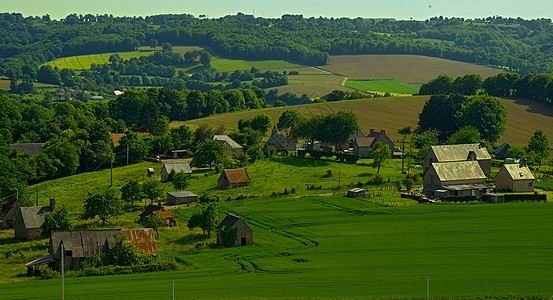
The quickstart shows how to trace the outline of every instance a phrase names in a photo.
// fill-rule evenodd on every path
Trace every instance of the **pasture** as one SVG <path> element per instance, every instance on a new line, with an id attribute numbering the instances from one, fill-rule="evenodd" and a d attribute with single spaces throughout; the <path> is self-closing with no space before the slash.
<path id="1" fill-rule="evenodd" d="M 241 60 L 219 59 L 213 59 L 211 63 L 213 68 L 214 68 L 219 72 L 232 72 L 236 70 L 249 70 L 253 67 L 259 70 L 267 70 L 287 68 L 299 68 L 302 66 L 297 64 L 282 60 L 261 60 L 257 61 L 253 60 Z"/>
<path id="2" fill-rule="evenodd" d="M 331 56 L 328 64 L 320 67 L 331 72 L 343 75 L 350 78 L 361 79 L 393 79 L 402 83 L 418 88 L 423 84 L 435 78 L 440 75 L 446 74 L 454 78 L 463 75 L 474 73 L 479 74 L 484 78 L 495 75 L 504 71 L 484 66 L 467 63 L 432 57 L 412 55 L 345 55 L 341 56 Z"/>
<path id="3" fill-rule="evenodd" d="M 249 298 L 282 299 L 422 298 L 426 297 L 426 278 L 430 283 L 430 298 L 549 298 L 553 293 L 553 264 L 550 259 L 553 242 L 553 223 L 549 221 L 553 210 L 553 203 L 526 203 L 459 205 L 434 205 L 395 207 L 382 207 L 363 200 L 334 196 L 316 197 L 256 199 L 224 202 L 220 204 L 220 213 L 229 212 L 242 216 L 254 231 L 254 247 L 217 248 L 196 250 L 184 249 L 173 254 L 178 261 L 187 265 L 187 269 L 182 271 L 65 279 L 65 297 L 80 299 L 114 298 L 131 299 L 171 298 L 173 280 L 176 299 L 240 299 Z M 0 294 L 1 299 L 54 299 L 60 297 L 60 279 L 2 284 Z M 183 210 L 183 216 L 190 216 L 192 210 Z M 185 236 L 175 242 L 186 240 Z"/>
<path id="4" fill-rule="evenodd" d="M 291 109 L 297 110 L 306 117 L 321 114 L 334 113 L 342 110 L 355 112 L 362 132 L 366 132 L 371 128 L 384 129 L 393 135 L 393 140 L 397 140 L 397 130 L 406 126 L 417 127 L 418 115 L 421 111 L 428 96 L 414 96 L 412 97 L 401 97 L 366 99 L 304 105 L 291 107 L 284 107 L 229 113 L 181 122 L 171 122 L 170 127 L 176 127 L 183 123 L 195 126 L 206 123 L 214 127 L 222 125 L 228 128 L 237 128 L 238 120 L 242 118 L 250 118 L 262 112 L 267 114 L 272 118 L 273 124 L 277 123 L 280 116 L 284 110 Z M 498 144 L 505 142 L 516 145 L 526 146 L 535 130 L 541 129 L 549 138 L 553 137 L 553 106 L 548 105 L 529 100 L 506 98 L 500 98 L 508 111 L 507 128 L 505 134 L 499 139 Z"/>
<path id="5" fill-rule="evenodd" d="M 92 64 L 105 64 L 109 63 L 109 58 L 113 53 L 104 53 L 100 54 L 96 54 L 65 57 L 59 58 L 42 65 L 50 65 L 59 69 L 73 69 L 78 70 L 89 69 Z M 127 60 L 134 57 L 139 57 L 152 55 L 155 52 L 149 51 L 134 51 L 130 52 L 117 52 L 123 60 Z"/>
<path id="6" fill-rule="evenodd" d="M 293 93 L 299 96 L 306 94 L 311 98 L 321 97 L 335 90 L 353 91 L 351 89 L 340 85 L 344 78 L 345 77 L 336 75 L 320 70 L 313 68 L 305 68 L 307 72 L 299 71 L 301 75 L 292 75 L 288 76 L 288 85 L 276 87 L 279 91 L 279 94 L 283 94 L 287 92 Z M 269 88 L 264 91 L 268 91 L 274 88 Z"/>
<path id="7" fill-rule="evenodd" d="M 395 80 L 390 79 L 388 80 L 347 80 L 345 86 L 356 89 L 361 91 L 372 92 L 376 91 L 381 92 L 386 92 L 404 94 L 413 94 L 418 93 L 418 89 L 408 85 L 403 84 Z"/>

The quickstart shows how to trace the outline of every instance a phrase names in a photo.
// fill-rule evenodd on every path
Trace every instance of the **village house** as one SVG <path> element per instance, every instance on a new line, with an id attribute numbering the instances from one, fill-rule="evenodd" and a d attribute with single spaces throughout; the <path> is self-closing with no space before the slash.
<path id="1" fill-rule="evenodd" d="M 225 169 L 222 173 L 218 180 L 218 189 L 226 189 L 240 187 L 248 185 L 250 181 L 244 169 Z"/>
<path id="2" fill-rule="evenodd" d="M 504 159 L 508 158 L 507 151 L 511 148 L 509 144 L 505 142 L 501 145 L 501 146 L 494 150 L 494 153 L 495 159 L 500 159 L 504 160 Z"/>
<path id="3" fill-rule="evenodd" d="M 485 175 L 489 176 L 491 172 L 491 158 L 484 144 L 460 144 L 458 145 L 439 145 L 431 146 L 424 159 L 424 172 L 426 173 L 430 168 L 432 163 L 457 162 L 472 160 L 477 161 Z"/>
<path id="4" fill-rule="evenodd" d="M 16 217 L 14 226 L 15 230 L 15 236 L 17 239 L 28 240 L 36 240 L 41 238 L 41 226 L 44 222 L 44 215 L 48 213 L 52 213 L 55 208 L 55 199 L 50 199 L 50 206 L 20 207 L 18 213 Z"/>
<path id="5" fill-rule="evenodd" d="M 462 161 L 439 163 L 434 162 L 425 173 L 423 179 L 423 193 L 429 197 L 434 198 L 441 198 L 444 196 L 480 196 L 484 193 L 488 192 L 485 184 L 486 180 L 486 176 L 483 171 L 478 162 L 473 160 Z"/>
<path id="6" fill-rule="evenodd" d="M 18 143 L 14 144 L 9 144 L 10 149 L 18 149 L 23 152 L 30 154 L 33 156 L 38 156 L 40 153 L 45 143 Z"/>
<path id="7" fill-rule="evenodd" d="M 60 260 L 62 253 L 62 242 L 65 251 L 64 262 L 65 269 L 79 269 L 79 264 L 81 259 L 98 255 L 103 252 L 108 252 L 110 248 L 114 246 L 116 241 L 116 236 L 124 236 L 127 242 L 131 243 L 141 252 L 151 256 L 157 256 L 157 249 L 153 229 L 149 228 L 143 228 L 139 229 L 121 229 L 97 230 L 52 231 L 50 239 L 49 252 L 52 257 L 56 260 Z"/>
<path id="8" fill-rule="evenodd" d="M 298 140 L 294 138 L 287 138 L 283 135 L 282 134 L 278 134 L 277 128 L 275 125 L 272 130 L 272 133 L 270 137 L 267 141 L 267 145 L 273 146 L 278 149 L 283 149 L 287 151 L 291 151 L 296 150 L 296 146 L 298 142 Z"/>
<path id="9" fill-rule="evenodd" d="M 2 224 L 1 229 L 10 229 L 14 228 L 16 218 L 19 211 L 19 208 L 23 206 L 22 202 L 17 198 L 13 197 L 3 208 L 0 214 L 0 216 L 3 220 Z"/>
<path id="10" fill-rule="evenodd" d="M 227 214 L 227 215 L 220 224 L 216 227 L 217 233 L 217 242 L 219 245 L 223 245 L 223 237 L 222 230 L 228 231 L 236 229 L 236 238 L 232 246 L 249 246 L 253 245 L 253 230 L 245 223 L 243 219 L 237 216 L 231 214 Z"/>
<path id="11" fill-rule="evenodd" d="M 527 165 L 525 160 L 521 160 L 521 164 L 504 164 L 500 170 L 497 174 L 495 178 L 496 188 L 498 191 L 519 192 L 534 192 L 534 179 L 535 179 Z"/>
<path id="12" fill-rule="evenodd" d="M 141 214 L 139 214 L 139 218 L 138 222 L 141 223 L 142 223 L 147 219 L 145 218 L 151 215 L 156 211 L 164 211 L 166 210 L 162 207 L 164 206 L 151 204 L 147 206 Z"/>
<path id="13" fill-rule="evenodd" d="M 358 155 L 362 158 L 367 158 L 371 157 L 371 153 L 373 146 L 374 148 L 375 143 L 379 142 L 389 147 L 392 154 L 394 151 L 394 144 L 391 138 L 391 134 L 386 134 L 384 129 L 379 132 L 374 130 L 375 129 L 370 129 L 370 133 L 365 137 L 355 137 L 353 144 L 353 153 Z"/>
<path id="14" fill-rule="evenodd" d="M 167 227 L 175 227 L 176 225 L 176 218 L 173 212 L 174 211 L 155 211 L 152 213 L 159 217 L 162 223 L 162 226 Z"/>
<path id="15" fill-rule="evenodd" d="M 179 191 L 175 192 L 168 192 L 167 194 L 167 198 L 166 203 L 169 205 L 176 205 L 189 203 L 197 201 L 198 197 L 197 195 L 189 191 Z"/>
<path id="16" fill-rule="evenodd" d="M 161 171 L 161 181 L 166 181 L 169 179 L 169 175 L 173 172 L 174 172 L 174 174 L 181 172 L 185 173 L 186 174 L 192 174 L 192 171 L 189 163 L 187 162 L 184 162 L 180 163 L 174 163 L 164 164 Z"/>
<path id="17" fill-rule="evenodd" d="M 225 146 L 225 155 L 229 157 L 236 158 L 243 152 L 243 147 L 227 135 L 214 135 L 213 139 L 218 141 Z"/>

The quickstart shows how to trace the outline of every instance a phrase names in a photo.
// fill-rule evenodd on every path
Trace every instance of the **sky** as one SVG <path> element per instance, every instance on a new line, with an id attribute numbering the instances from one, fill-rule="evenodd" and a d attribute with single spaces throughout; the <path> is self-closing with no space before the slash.
<path id="1" fill-rule="evenodd" d="M 331 0 L 190 0 L 158 0 L 152 1 L 134 0 L 1 0 L 0 12 L 18 12 L 24 15 L 40 16 L 48 14 L 54 19 L 60 19 L 72 13 L 83 14 L 112 14 L 116 16 L 143 16 L 168 13 L 179 14 L 206 15 L 211 18 L 235 14 L 239 12 L 246 14 L 253 14 L 257 17 L 277 18 L 285 14 L 301 14 L 305 17 L 342 17 L 387 18 L 424 20 L 434 16 L 473 18 L 479 18 L 491 16 L 514 17 L 521 17 L 525 19 L 546 18 L 553 18 L 553 0 L 402 0 Z"/>

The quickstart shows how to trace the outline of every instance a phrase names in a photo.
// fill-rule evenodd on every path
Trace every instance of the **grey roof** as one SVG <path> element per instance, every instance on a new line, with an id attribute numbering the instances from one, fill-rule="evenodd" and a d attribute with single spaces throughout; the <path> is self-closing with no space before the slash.
<path id="1" fill-rule="evenodd" d="M 508 143 L 504 142 L 501 146 L 494 150 L 494 154 L 496 154 L 496 155 L 501 153 L 506 147 L 510 147 L 510 145 Z"/>
<path id="2" fill-rule="evenodd" d="M 436 163 L 432 163 L 432 166 L 435 170 L 437 175 L 441 181 L 463 180 L 478 179 L 485 179 L 486 177 L 482 169 L 477 161 L 457 161 L 459 162 Z"/>
<path id="3" fill-rule="evenodd" d="M 174 169 L 175 173 L 183 172 L 187 174 L 191 174 L 192 172 L 190 165 L 188 162 L 183 162 L 185 163 L 178 163 L 164 164 L 163 166 L 169 175 Z"/>
<path id="4" fill-rule="evenodd" d="M 491 159 L 486 147 L 481 147 L 480 144 L 459 144 L 457 145 L 439 145 L 431 146 L 431 151 L 433 151 L 439 163 L 440 162 L 445 162 L 462 161 L 467 160 L 470 151 L 474 151 L 476 155 L 477 160 L 482 160 Z"/>
<path id="5" fill-rule="evenodd" d="M 189 191 L 179 191 L 175 192 L 168 192 L 167 194 L 172 196 L 175 197 L 189 197 L 193 196 L 197 197 L 197 195 Z"/>
<path id="6" fill-rule="evenodd" d="M 140 215 L 139 213 L 139 217 L 145 217 L 150 215 L 155 211 L 165 211 L 165 210 L 162 206 L 150 204 L 145 209 Z"/>
<path id="7" fill-rule="evenodd" d="M 535 179 L 529 168 L 526 166 L 522 166 L 519 164 L 504 164 L 502 168 L 506 169 L 510 177 L 514 180 L 524 180 Z"/>
<path id="8" fill-rule="evenodd" d="M 62 241 L 66 250 L 72 250 L 72 257 L 89 257 L 97 255 L 102 252 L 107 250 L 115 244 L 115 236 L 121 236 L 121 229 L 114 229 L 112 230 L 90 230 L 68 231 L 52 231 L 50 241 L 50 247 L 51 253 L 56 259 L 61 257 L 61 253 L 59 247 Z"/>
<path id="9" fill-rule="evenodd" d="M 214 135 L 213 139 L 218 141 L 223 142 L 227 144 L 233 149 L 242 149 L 243 147 L 227 135 Z"/>
<path id="10" fill-rule="evenodd" d="M 33 207 L 20 207 L 20 213 L 19 217 L 22 218 L 26 229 L 35 228 L 39 228 L 44 222 L 44 214 L 53 212 L 50 206 L 35 206 Z"/>
<path id="11" fill-rule="evenodd" d="M 40 154 L 42 147 L 46 144 L 44 143 L 18 143 L 16 144 L 9 144 L 10 148 L 15 149 L 19 149 L 20 151 L 28 153 L 34 156 L 36 156 Z"/>
<path id="12" fill-rule="evenodd" d="M 272 145 L 276 145 L 280 138 L 281 139 L 283 136 L 281 134 L 274 134 L 267 140 L 267 144 Z"/>
<path id="13" fill-rule="evenodd" d="M 238 216 L 227 213 L 227 215 L 223 220 L 217 227 L 217 229 L 220 229 L 226 226 L 227 224 L 231 226 L 229 227 L 233 227 L 238 221 L 242 220 L 247 228 L 251 231 L 254 231 Z"/>

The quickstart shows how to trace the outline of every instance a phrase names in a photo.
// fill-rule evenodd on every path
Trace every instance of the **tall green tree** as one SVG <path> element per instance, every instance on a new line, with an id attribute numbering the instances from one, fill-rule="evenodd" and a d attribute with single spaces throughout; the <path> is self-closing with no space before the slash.
<path id="1" fill-rule="evenodd" d="M 142 187 L 136 179 L 132 179 L 128 181 L 121 187 L 121 199 L 126 202 L 130 202 L 134 207 L 134 201 L 139 201 L 142 199 L 143 195 Z"/>
<path id="2" fill-rule="evenodd" d="M 457 123 L 461 126 L 473 126 L 478 129 L 483 139 L 492 143 L 496 142 L 503 134 L 505 132 L 507 120 L 507 110 L 500 100 L 494 97 L 487 95 L 478 95 L 472 97 L 467 103 L 463 104 L 462 108 L 457 114 Z"/>
<path id="3" fill-rule="evenodd" d="M 371 154 L 373 161 L 372 165 L 370 165 L 374 168 L 377 168 L 377 174 L 378 174 L 381 167 L 385 162 L 385 161 L 391 157 L 391 151 L 388 145 L 383 144 L 379 142 L 375 143 L 372 150 L 371 149 Z"/>
<path id="4" fill-rule="evenodd" d="M 160 181 L 150 178 L 142 184 L 142 191 L 145 198 L 150 200 L 150 204 L 152 204 L 157 200 L 162 197 L 164 193 L 162 184 Z"/>
<path id="5" fill-rule="evenodd" d="M 291 135 L 292 130 L 301 123 L 301 121 L 305 119 L 300 113 L 296 110 L 289 109 L 284 111 L 279 118 L 277 125 L 278 130 L 284 131 L 285 132 L 287 137 L 290 137 Z"/>
<path id="6" fill-rule="evenodd" d="M 550 156 L 550 151 L 547 137 L 545 135 L 542 130 L 536 130 L 531 138 L 527 147 L 528 151 L 526 151 L 530 154 L 534 161 L 540 164 L 546 160 Z"/>
<path id="7" fill-rule="evenodd" d="M 199 208 L 201 210 L 196 210 L 190 218 L 187 224 L 188 229 L 192 229 L 198 227 L 202 229 L 204 236 L 207 232 L 209 238 L 211 237 L 211 233 L 215 230 L 218 223 L 218 202 L 212 202 Z"/>
<path id="8" fill-rule="evenodd" d="M 457 113 L 461 109 L 463 104 L 467 102 L 467 98 L 459 94 L 455 95 L 445 95 L 432 95 L 425 103 L 419 117 L 417 132 L 423 132 L 429 130 L 436 130 L 440 133 L 438 137 L 440 141 L 445 141 L 452 134 L 457 131 L 459 127 L 455 120 Z"/>
<path id="9" fill-rule="evenodd" d="M 195 163 L 199 166 L 205 166 L 209 165 L 210 170 L 212 166 L 222 162 L 225 154 L 225 146 L 219 142 L 215 140 L 207 140 L 199 145 L 197 150 L 194 155 L 194 159 Z"/>
<path id="10" fill-rule="evenodd" d="M 452 145 L 457 144 L 470 144 L 477 143 L 481 142 L 481 138 L 480 133 L 479 133 L 477 128 L 471 125 L 463 127 L 456 132 L 452 135 L 450 137 L 446 143 Z"/>
<path id="11" fill-rule="evenodd" d="M 72 230 L 73 227 L 67 215 L 67 209 L 65 204 L 61 206 L 56 208 L 54 212 L 44 215 L 44 222 L 41 226 L 41 237 L 49 237 L 52 230 Z"/>
<path id="12" fill-rule="evenodd" d="M 115 190 L 111 189 L 105 189 L 104 191 L 97 193 L 89 193 L 87 199 L 85 200 L 84 211 L 81 218 L 85 220 L 90 219 L 94 219 L 97 215 L 100 221 L 101 220 L 103 225 L 105 225 L 106 221 L 110 218 L 118 215 L 122 212 L 121 208 L 121 204 L 118 198 Z"/>

